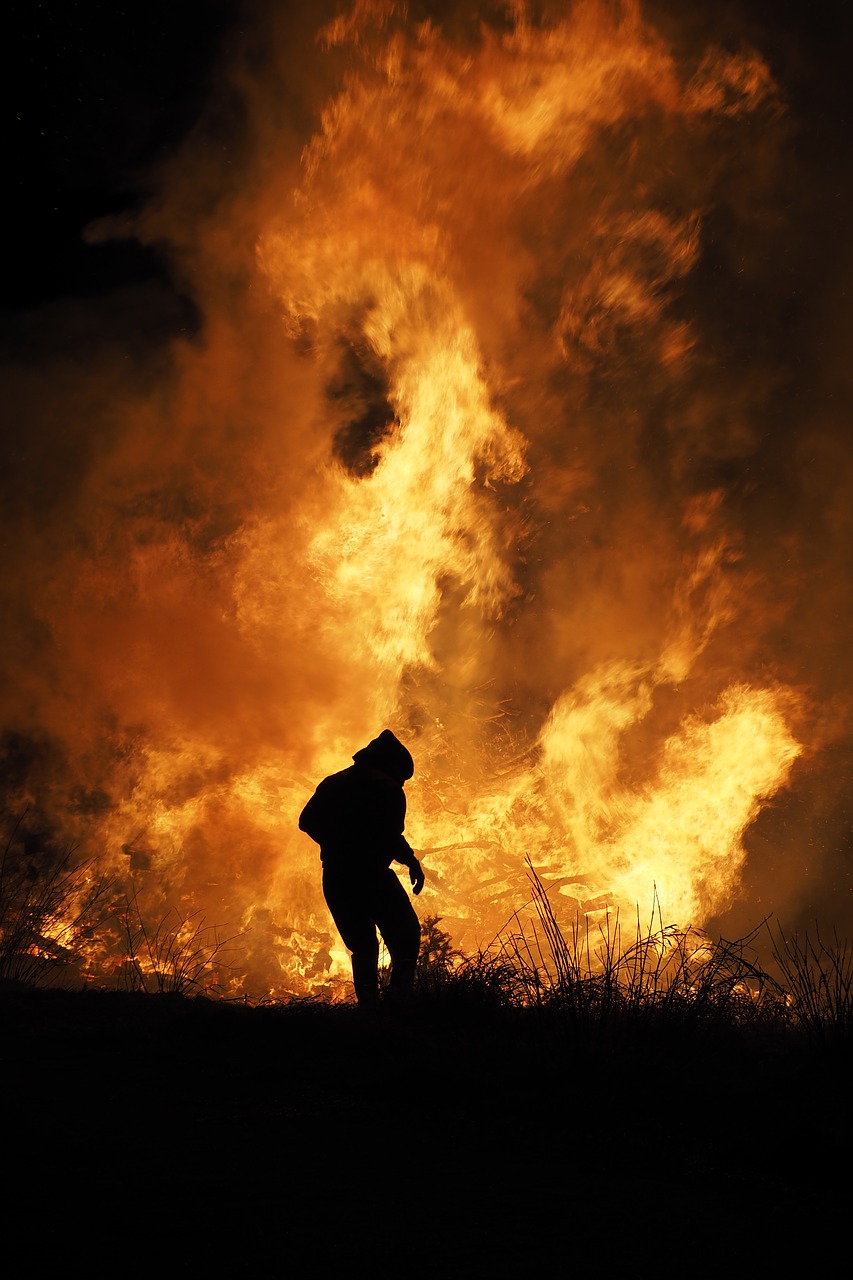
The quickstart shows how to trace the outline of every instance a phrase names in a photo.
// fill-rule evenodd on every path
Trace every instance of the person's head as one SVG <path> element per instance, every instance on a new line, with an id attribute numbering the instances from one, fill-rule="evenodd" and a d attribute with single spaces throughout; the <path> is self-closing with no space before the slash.
<path id="1" fill-rule="evenodd" d="M 401 784 L 413 776 L 414 770 L 413 758 L 408 750 L 390 730 L 385 729 L 365 747 L 354 754 L 353 759 L 355 763 L 377 769 L 393 778 Z"/>

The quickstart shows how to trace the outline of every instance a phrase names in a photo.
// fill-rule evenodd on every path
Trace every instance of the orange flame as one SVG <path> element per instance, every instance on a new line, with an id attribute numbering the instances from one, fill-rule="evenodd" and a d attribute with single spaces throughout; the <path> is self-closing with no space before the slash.
<path id="1" fill-rule="evenodd" d="M 323 48 L 349 66 L 304 153 L 300 177 L 286 192 L 266 159 L 257 202 L 241 191 L 226 214 L 199 215 L 200 261 L 212 260 L 246 224 L 256 239 L 256 261 L 238 267 L 270 301 L 254 382 L 235 354 L 241 343 L 212 300 L 205 350 L 181 354 L 179 409 L 196 425 L 214 412 L 204 381 L 219 379 L 234 414 L 247 395 L 262 429 L 222 448 L 221 486 L 243 447 L 252 464 L 233 481 L 251 494 L 238 520 L 218 535 L 186 515 L 178 543 L 161 536 L 155 517 L 121 564 L 141 626 L 124 625 L 121 588 L 103 585 L 109 557 L 74 575 L 79 598 L 98 601 L 103 651 L 133 648 L 135 675 L 101 672 L 115 719 L 137 738 L 110 766 L 111 807 L 98 818 L 98 834 L 117 866 L 130 857 L 143 903 L 179 902 L 245 927 L 245 963 L 223 981 L 234 990 L 309 990 L 346 975 L 347 963 L 320 897 L 316 851 L 295 825 L 311 787 L 388 724 L 415 754 L 409 836 L 429 871 L 424 908 L 448 919 L 460 946 L 484 945 L 526 898 L 525 858 L 558 886 L 565 915 L 661 901 L 667 917 L 699 927 L 737 895 L 746 832 L 766 801 L 786 784 L 799 753 L 794 692 L 738 671 L 738 635 L 754 582 L 719 483 L 698 484 L 690 455 L 703 452 L 707 387 L 700 330 L 678 293 L 702 258 L 703 216 L 714 200 L 713 182 L 685 159 L 717 127 L 775 104 L 772 80 L 758 56 L 709 53 L 687 72 L 632 2 L 617 7 L 586 0 L 549 23 L 534 23 L 522 5 L 506 29 L 453 39 L 435 25 L 410 26 L 394 4 L 360 3 L 323 32 Z M 117 451 L 92 480 L 120 506 L 122 484 L 143 491 L 148 459 L 143 444 Z M 205 677 L 224 714 L 197 711 Z M 71 645 L 85 649 L 83 624 L 67 623 Z M 199 427 L 181 434 L 194 460 Z M 141 527 L 140 505 L 118 517 Z"/>

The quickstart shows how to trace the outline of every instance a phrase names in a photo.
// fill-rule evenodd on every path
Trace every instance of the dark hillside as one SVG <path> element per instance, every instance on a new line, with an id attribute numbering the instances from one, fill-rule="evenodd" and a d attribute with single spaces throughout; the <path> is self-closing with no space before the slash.
<path id="1" fill-rule="evenodd" d="M 402 1015 L 365 1018 L 351 1008 L 304 1004 L 250 1007 L 180 997 L 26 990 L 1 993 L 6 1248 L 37 1275 L 50 1260 L 99 1276 L 167 1269 L 191 1276 L 304 1271 L 331 1277 L 350 1267 L 427 1276 L 539 1274 L 543 1267 L 642 1277 L 683 1269 L 692 1275 L 768 1273 L 784 1260 L 808 1259 L 813 1268 L 847 1246 L 851 1125 L 849 1061 L 786 1044 L 749 1040 L 633 1042 L 629 1034 L 598 1048 L 546 1028 L 531 1010 L 496 1015 L 426 1003 Z"/>

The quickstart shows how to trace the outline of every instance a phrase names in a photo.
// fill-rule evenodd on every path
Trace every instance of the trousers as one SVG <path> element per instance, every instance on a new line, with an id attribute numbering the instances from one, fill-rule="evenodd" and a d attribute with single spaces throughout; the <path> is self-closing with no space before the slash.
<path id="1" fill-rule="evenodd" d="M 378 998 L 379 931 L 390 956 L 391 962 L 390 995 L 403 998 L 412 991 L 420 943 L 420 923 L 407 894 L 396 874 L 390 867 L 364 874 L 354 874 L 349 870 L 324 866 L 322 883 L 324 897 L 344 944 L 351 953 L 354 987 L 359 1004 L 374 1004 Z"/>

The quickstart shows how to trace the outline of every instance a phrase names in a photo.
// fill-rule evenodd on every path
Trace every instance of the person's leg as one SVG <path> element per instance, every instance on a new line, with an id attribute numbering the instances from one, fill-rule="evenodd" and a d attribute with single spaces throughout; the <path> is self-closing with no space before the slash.
<path id="1" fill-rule="evenodd" d="M 391 976 L 388 992 L 395 998 L 404 998 L 412 993 L 420 943 L 420 924 L 407 893 L 394 871 L 390 868 L 383 872 L 377 883 L 373 905 L 373 918 L 391 957 Z"/>
<path id="2" fill-rule="evenodd" d="M 356 998 L 361 1007 L 374 1007 L 378 1000 L 378 963 L 379 945 L 372 914 L 365 897 L 363 887 L 344 877 L 324 869 L 323 878 L 324 897 L 344 944 L 351 953 L 353 976 Z"/>

